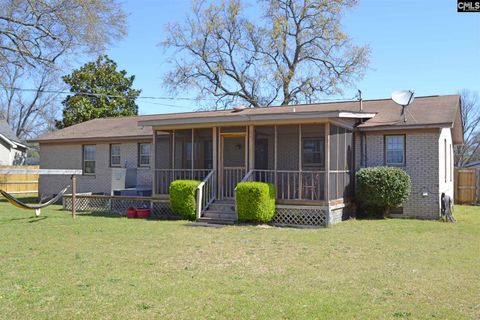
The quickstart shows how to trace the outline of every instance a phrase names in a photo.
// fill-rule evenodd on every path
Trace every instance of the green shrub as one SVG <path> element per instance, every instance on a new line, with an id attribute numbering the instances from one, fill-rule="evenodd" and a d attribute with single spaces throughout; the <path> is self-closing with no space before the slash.
<path id="1" fill-rule="evenodd" d="M 361 207 L 369 212 L 380 214 L 384 217 L 387 215 L 390 209 L 400 206 L 406 200 L 407 200 L 411 190 L 411 181 L 409 176 L 403 169 L 392 167 L 372 167 L 370 168 L 363 168 L 358 171 L 356 175 L 357 197 Z"/>
<path id="2" fill-rule="evenodd" d="M 176 180 L 171 183 L 169 190 L 171 207 L 174 213 L 181 216 L 186 219 L 191 220 L 195 220 L 196 216 L 196 190 L 201 181 L 194 180 Z"/>
<path id="3" fill-rule="evenodd" d="M 260 222 L 267 222 L 271 221 L 275 213 L 275 203 L 276 191 L 274 185 L 260 182 L 242 182 L 237 185 L 236 196 L 236 201 L 238 217 L 239 221 Z"/>

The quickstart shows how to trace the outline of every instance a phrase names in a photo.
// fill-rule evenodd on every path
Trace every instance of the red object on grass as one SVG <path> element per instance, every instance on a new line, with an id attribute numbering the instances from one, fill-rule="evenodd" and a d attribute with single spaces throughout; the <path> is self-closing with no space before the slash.
<path id="1" fill-rule="evenodd" d="M 137 210 L 135 208 L 131 207 L 127 209 L 127 217 L 129 218 L 133 218 L 137 217 Z"/>
<path id="2" fill-rule="evenodd" d="M 146 209 L 137 209 L 136 211 L 138 219 L 139 218 L 145 219 L 150 217 L 151 211 L 152 210 L 148 208 Z"/>

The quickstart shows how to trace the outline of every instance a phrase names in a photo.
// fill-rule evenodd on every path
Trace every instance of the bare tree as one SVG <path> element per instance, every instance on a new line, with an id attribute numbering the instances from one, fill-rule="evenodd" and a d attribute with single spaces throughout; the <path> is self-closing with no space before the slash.
<path id="1" fill-rule="evenodd" d="M 22 139 L 28 139 L 38 134 L 54 128 L 54 121 L 57 114 L 56 107 L 59 103 L 59 95 L 57 92 L 61 89 L 59 81 L 58 70 L 47 68 L 28 70 L 13 64 L 0 67 L 0 72 L 4 75 L 0 80 L 0 115 L 4 117 L 10 125 L 18 137 Z M 30 88 L 25 91 L 24 86 Z"/>
<path id="2" fill-rule="evenodd" d="M 41 64 L 53 65 L 62 55 L 73 52 L 86 52 L 102 50 L 114 39 L 121 37 L 126 33 L 125 24 L 126 16 L 116 1 L 112 0 L 5 0 L 0 2 L 0 63 L 36 67 Z"/>
<path id="3" fill-rule="evenodd" d="M 455 165 L 460 167 L 479 158 L 478 152 L 480 151 L 480 97 L 478 93 L 470 90 L 465 89 L 460 92 L 462 105 L 461 115 L 464 133 L 464 144 L 455 147 Z"/>
<path id="4" fill-rule="evenodd" d="M 340 23 L 343 11 L 357 4 L 356 0 L 265 0 L 259 1 L 261 8 L 246 8 L 240 0 L 220 0 L 219 4 L 206 1 L 194 1 L 192 16 L 188 16 L 184 23 L 174 23 L 167 26 L 168 36 L 162 44 L 168 49 L 174 49 L 173 68 L 165 77 L 165 84 L 173 91 L 197 89 L 199 97 L 214 96 L 219 104 L 227 105 L 242 102 L 254 107 L 268 106 L 274 104 L 284 105 L 301 102 L 310 102 L 326 95 L 342 93 L 342 88 L 361 78 L 368 64 L 369 47 L 354 46 L 347 35 L 340 30 Z M 259 14 L 249 14 L 248 10 L 262 11 L 261 16 L 252 20 L 247 17 Z"/>
<path id="5" fill-rule="evenodd" d="M 54 119 L 56 115 L 56 107 L 59 103 L 56 91 L 60 82 L 59 70 L 64 66 L 65 58 L 77 54 L 99 53 L 115 40 L 126 35 L 126 15 L 116 0 L 5 0 L 0 2 L 0 103 L 0 112 L 20 138 L 29 138 L 54 127 Z"/>

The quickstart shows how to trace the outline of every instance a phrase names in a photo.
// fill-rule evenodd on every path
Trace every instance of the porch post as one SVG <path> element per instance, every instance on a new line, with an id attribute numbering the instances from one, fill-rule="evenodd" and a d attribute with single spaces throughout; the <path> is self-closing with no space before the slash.
<path id="1" fill-rule="evenodd" d="M 172 130 L 172 169 L 171 182 L 169 183 L 173 182 L 175 175 L 175 130 Z"/>
<path id="2" fill-rule="evenodd" d="M 277 159 L 277 125 L 274 125 L 274 184 L 276 188 L 277 186 L 277 169 L 278 171 L 277 164 L 278 166 Z"/>
<path id="3" fill-rule="evenodd" d="M 218 197 L 218 176 L 219 178 L 218 169 L 218 162 L 217 164 L 218 158 L 217 135 L 217 127 L 213 127 L 212 130 L 212 153 L 213 151 L 212 160 L 212 167 L 214 171 L 214 187 L 215 197 Z"/>
<path id="4" fill-rule="evenodd" d="M 303 125 L 299 124 L 298 129 L 298 137 L 299 141 L 298 154 L 299 163 L 298 164 L 299 172 L 298 183 L 299 187 L 298 194 L 299 199 L 302 199 L 303 187 L 303 181 L 302 176 L 303 178 L 302 172 L 303 168 L 302 167 L 302 126 Z"/>
<path id="5" fill-rule="evenodd" d="M 329 188 L 330 182 L 330 124 L 328 121 L 325 125 L 325 142 L 326 140 L 325 147 L 325 177 L 324 181 L 325 183 L 324 192 L 327 203 L 329 204 L 330 196 Z"/>
<path id="6" fill-rule="evenodd" d="M 196 180 L 197 179 L 194 175 L 194 130 L 196 129 L 191 129 L 191 178 L 192 180 Z M 200 179 L 203 180 L 203 179 L 204 178 Z"/>
<path id="7" fill-rule="evenodd" d="M 150 161 L 154 160 L 153 161 L 150 166 L 150 168 L 154 169 L 152 171 L 153 176 L 152 177 L 152 186 L 153 194 L 158 194 L 158 192 L 156 182 L 156 130 L 153 130 L 153 136 L 151 149 L 150 149 L 153 154 L 153 158 L 152 160 L 152 155 L 150 155 Z M 140 159 L 136 160 L 139 161 Z"/>
<path id="8" fill-rule="evenodd" d="M 255 164 L 254 163 L 254 151 L 255 153 L 254 144 L 255 143 L 254 136 L 254 126 L 252 125 L 251 124 L 248 128 L 248 143 L 248 159 L 249 159 L 247 168 L 247 172 L 254 169 Z"/>

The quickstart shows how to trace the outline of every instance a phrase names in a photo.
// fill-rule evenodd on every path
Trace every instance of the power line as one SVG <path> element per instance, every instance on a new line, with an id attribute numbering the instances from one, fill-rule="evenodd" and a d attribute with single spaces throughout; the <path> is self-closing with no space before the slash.
<path id="1" fill-rule="evenodd" d="M 182 100 L 191 101 L 208 100 L 213 101 L 217 99 L 213 98 L 198 98 L 178 97 L 156 96 L 148 96 L 128 97 L 120 95 L 114 95 L 99 93 L 82 92 L 53 90 L 42 90 L 27 88 L 23 88 L 13 87 L 9 89 L 27 92 L 36 92 L 57 94 L 74 95 L 82 95 L 95 97 L 118 98 L 136 99 L 159 100 Z"/>
<path id="2" fill-rule="evenodd" d="M 197 98 L 179 97 L 157 96 L 148 96 L 128 97 L 120 95 L 114 95 L 99 93 L 95 93 L 75 91 L 48 90 L 43 90 L 28 88 L 11 87 L 10 90 L 16 90 L 26 92 L 36 92 L 56 94 L 73 95 L 80 95 L 94 97 L 119 98 L 149 100 L 143 102 L 154 104 L 172 107 L 187 108 L 192 108 L 190 107 L 169 104 L 152 102 L 151 100 L 165 100 L 174 101 L 178 100 L 185 101 L 193 101 L 197 102 L 202 101 L 217 101 L 217 98 Z M 351 101 L 357 98 L 359 96 L 355 96 L 349 99 L 343 98 L 339 98 L 323 99 L 316 103 L 327 102 L 332 102 Z"/>

